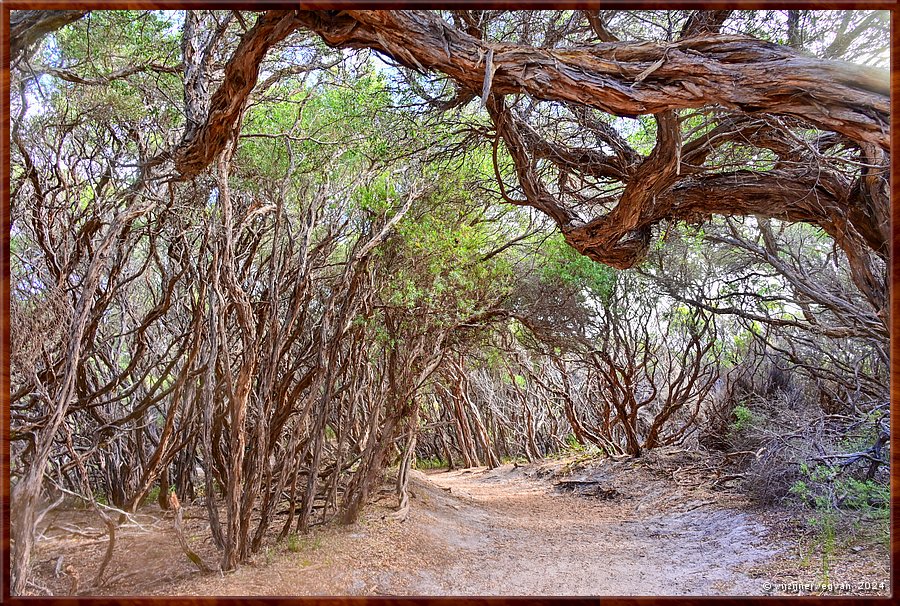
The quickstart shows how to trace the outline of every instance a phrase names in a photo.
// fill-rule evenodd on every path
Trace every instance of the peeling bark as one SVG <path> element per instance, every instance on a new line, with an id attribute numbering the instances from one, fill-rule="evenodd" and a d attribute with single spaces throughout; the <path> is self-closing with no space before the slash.
<path id="1" fill-rule="evenodd" d="M 202 125 L 197 128 L 187 127 L 182 141 L 174 155 L 176 171 L 185 179 L 195 176 L 207 167 L 234 137 L 248 98 L 258 80 L 260 64 L 271 47 L 282 40 L 296 29 L 292 11 L 269 11 L 259 17 L 253 28 L 245 35 L 225 67 L 224 80 L 209 100 L 209 110 Z"/>
<path id="2" fill-rule="evenodd" d="M 494 146 L 494 162 L 501 193 L 507 202 L 536 208 L 552 218 L 573 247 L 592 259 L 620 268 L 630 268 L 645 257 L 651 240 L 651 229 L 662 220 L 702 221 L 713 215 L 751 215 L 817 224 L 830 234 L 848 255 L 856 284 L 877 309 L 884 307 L 884 280 L 874 266 L 870 251 L 886 260 L 889 248 L 887 176 L 889 161 L 889 77 L 883 70 L 805 56 L 788 47 L 741 36 L 716 34 L 731 11 L 696 11 L 681 30 L 682 39 L 671 43 L 614 41 L 594 14 L 588 14 L 597 36 L 610 42 L 556 50 L 484 41 L 445 22 L 434 12 L 390 11 L 298 12 L 296 21 L 334 47 L 375 49 L 414 70 L 443 72 L 474 97 L 480 94 L 498 133 L 512 157 L 524 200 L 508 195 L 497 164 L 497 142 Z M 524 93 L 535 99 L 562 102 L 588 123 L 587 113 L 577 108 L 594 108 L 617 116 L 656 115 L 658 144 L 647 158 L 641 159 L 624 143 L 600 129 L 593 130 L 615 152 L 611 156 L 598 149 L 573 148 L 544 139 L 505 105 L 503 95 Z M 547 159 L 562 170 L 623 182 L 626 188 L 613 208 L 587 220 L 542 183 L 536 161 Z M 824 136 L 819 150 L 806 153 L 795 137 L 747 117 L 758 114 L 831 132 L 860 149 L 864 175 L 855 186 L 836 173 L 823 169 L 818 154 L 838 140 Z M 718 172 L 702 169 L 705 158 L 717 147 L 728 141 L 755 145 L 773 151 L 780 158 L 775 170 Z M 680 128 L 675 110 L 717 105 L 745 118 L 745 123 L 726 123 L 682 148 Z"/>
<path id="3" fill-rule="evenodd" d="M 789 48 L 743 36 L 705 34 L 667 44 L 648 42 L 613 42 L 563 49 L 548 49 L 482 41 L 451 26 L 434 13 L 419 11 L 300 11 L 296 22 L 321 36 L 331 46 L 347 48 L 371 48 L 385 53 L 411 69 L 440 71 L 471 91 L 481 91 L 486 53 L 493 49 L 492 94 L 526 93 L 538 99 L 574 102 L 624 117 L 715 104 L 750 113 L 764 111 L 770 114 L 799 117 L 822 129 L 838 132 L 856 141 L 865 141 L 889 149 L 889 77 L 884 70 L 803 56 Z M 660 66 L 638 84 L 635 79 L 661 59 Z"/>

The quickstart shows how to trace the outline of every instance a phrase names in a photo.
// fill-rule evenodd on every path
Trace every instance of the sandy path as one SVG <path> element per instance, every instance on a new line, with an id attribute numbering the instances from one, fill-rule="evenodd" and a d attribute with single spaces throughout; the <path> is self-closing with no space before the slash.
<path id="1" fill-rule="evenodd" d="M 418 476 L 413 484 L 420 506 L 414 521 L 435 544 L 446 543 L 451 560 L 449 566 L 415 571 L 394 580 L 400 593 L 427 595 L 754 595 L 764 593 L 762 580 L 751 578 L 745 571 L 769 558 L 773 551 L 765 546 L 765 528 L 741 512 L 716 507 L 705 501 L 683 501 L 660 512 L 647 500 L 585 498 L 553 490 L 547 482 L 537 480 L 507 466 L 494 471 L 472 470 Z"/>
<path id="2" fill-rule="evenodd" d="M 321 527 L 312 534 L 268 546 L 234 573 L 202 575 L 181 554 L 164 518 L 157 521 L 158 530 L 128 538 L 111 567 L 113 575 L 126 575 L 124 580 L 103 588 L 104 595 L 711 595 L 763 595 L 765 578 L 754 578 L 751 570 L 763 567 L 776 551 L 765 527 L 746 512 L 724 506 L 722 495 L 703 493 L 631 463 L 598 466 L 560 474 L 560 462 L 517 468 L 509 464 L 494 470 L 477 469 L 411 474 L 412 508 L 403 523 L 390 517 L 397 500 L 388 488 L 357 525 Z M 198 508 L 189 539 L 209 561 L 216 561 L 207 526 Z M 587 486 L 598 493 L 591 496 L 563 492 L 553 485 L 561 478 L 599 482 Z M 52 558 L 46 561 L 45 583 L 62 586 L 66 580 L 52 578 Z M 73 543 L 65 561 L 84 562 L 83 550 Z M 61 553 L 62 544 L 45 544 L 48 553 Z"/>

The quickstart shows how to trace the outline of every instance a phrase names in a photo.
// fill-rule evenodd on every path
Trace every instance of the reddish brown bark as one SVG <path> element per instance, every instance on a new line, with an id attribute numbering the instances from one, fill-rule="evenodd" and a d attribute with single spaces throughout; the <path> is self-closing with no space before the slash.
<path id="1" fill-rule="evenodd" d="M 198 128 L 188 128 L 180 145 L 174 156 L 176 169 L 185 179 L 197 175 L 209 165 L 234 137 L 248 98 L 258 79 L 260 63 L 270 48 L 295 30 L 296 26 L 292 18 L 293 11 L 268 11 L 259 18 L 254 26 L 243 38 L 225 68 L 224 81 L 210 98 L 210 108 L 206 121 Z"/>
<path id="2" fill-rule="evenodd" d="M 668 44 L 651 42 L 614 42 L 564 49 L 548 49 L 482 41 L 451 26 L 433 12 L 417 11 L 302 11 L 296 16 L 299 24 L 319 34 L 329 45 L 348 48 L 371 48 L 382 51 L 412 69 L 441 71 L 466 89 L 481 92 L 487 70 L 486 54 L 493 50 L 491 92 L 498 94 L 525 93 L 539 99 L 575 102 L 617 115 L 655 114 L 667 110 L 716 104 L 739 110 L 800 117 L 822 129 L 836 131 L 854 140 L 872 142 L 887 150 L 889 146 L 889 78 L 883 70 L 804 56 L 789 48 L 743 36 L 725 35 L 700 35 Z"/>

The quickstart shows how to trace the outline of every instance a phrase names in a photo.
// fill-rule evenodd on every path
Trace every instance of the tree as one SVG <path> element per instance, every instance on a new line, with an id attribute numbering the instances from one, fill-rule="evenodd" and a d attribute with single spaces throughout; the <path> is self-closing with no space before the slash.
<path id="1" fill-rule="evenodd" d="M 629 299 L 649 290 L 640 288 L 624 274 L 619 274 L 614 292 L 601 317 L 600 332 L 596 345 L 589 358 L 594 370 L 596 406 L 606 409 L 596 416 L 615 417 L 615 426 L 624 436 L 624 450 L 630 455 L 640 455 L 643 450 L 680 442 L 691 427 L 718 377 L 718 358 L 714 349 L 716 342 L 715 327 L 710 316 L 683 306 L 673 306 L 666 302 L 648 298 L 637 303 Z"/>
<path id="2" fill-rule="evenodd" d="M 333 46 L 375 48 L 411 69 L 442 72 L 454 80 L 462 98 L 480 96 L 513 159 L 524 202 L 551 216 L 572 245 L 591 258 L 620 267 L 630 267 L 646 256 L 652 227 L 663 220 L 692 220 L 711 215 L 755 215 L 812 223 L 824 228 L 847 253 L 859 289 L 883 300 L 884 281 L 869 253 L 886 260 L 889 244 L 887 180 L 888 152 L 888 79 L 885 71 L 807 57 L 771 42 L 709 33 L 717 27 L 686 27 L 681 38 L 665 44 L 612 42 L 556 50 L 490 41 L 487 27 L 462 32 L 432 12 L 348 11 L 336 15 L 318 12 L 300 13 L 298 20 Z M 532 108 L 540 101 L 559 103 L 598 142 L 594 148 L 570 145 L 573 136 L 564 130 L 552 140 L 521 118 L 523 102 L 510 106 L 504 96 L 525 93 Z M 642 158 L 590 110 L 621 116 L 654 115 L 656 142 L 650 154 Z M 744 144 L 773 156 L 770 170 L 724 170 L 706 161 L 725 145 Z M 827 167 L 822 155 L 845 156 L 868 167 L 851 181 Z M 688 130 L 678 110 L 719 106 Z M 820 130 L 806 143 L 796 129 Z M 552 189 L 541 173 L 557 182 Z M 572 202 L 588 207 L 579 213 Z M 553 163 L 555 171 L 541 167 Z"/>

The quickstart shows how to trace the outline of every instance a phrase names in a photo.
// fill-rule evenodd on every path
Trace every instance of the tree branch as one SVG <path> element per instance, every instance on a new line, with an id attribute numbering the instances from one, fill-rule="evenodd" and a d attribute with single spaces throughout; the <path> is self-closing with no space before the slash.
<path id="1" fill-rule="evenodd" d="M 575 102 L 623 117 L 716 104 L 750 113 L 759 112 L 799 117 L 822 129 L 836 131 L 854 140 L 871 142 L 889 150 L 889 77 L 883 70 L 804 56 L 787 47 L 742 36 L 708 35 L 684 39 L 670 44 L 615 42 L 556 50 L 501 43 L 487 43 L 454 28 L 434 13 L 421 11 L 301 11 L 296 15 L 298 24 L 320 35 L 328 45 L 346 48 L 370 48 L 386 53 L 409 68 L 441 71 L 469 90 L 480 91 L 483 85 L 484 59 L 489 49 L 493 49 L 492 94 L 526 93 L 538 99 Z M 637 85 L 636 78 L 661 59 L 663 64 Z"/>

